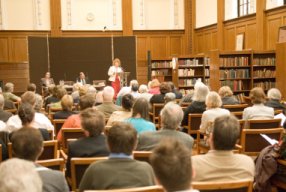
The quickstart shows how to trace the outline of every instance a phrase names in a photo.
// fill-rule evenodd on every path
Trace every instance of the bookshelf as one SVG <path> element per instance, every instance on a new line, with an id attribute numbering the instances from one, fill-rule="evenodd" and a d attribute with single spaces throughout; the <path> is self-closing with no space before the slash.
<path id="1" fill-rule="evenodd" d="M 209 62 L 209 58 L 204 55 L 194 55 L 192 56 L 182 56 L 178 57 L 177 68 L 177 80 L 178 84 L 177 86 L 181 93 L 184 95 L 188 93 L 192 90 L 194 89 L 194 84 L 195 86 L 196 81 L 201 81 L 205 83 L 207 85 L 209 84 L 210 70 Z"/>
<path id="2" fill-rule="evenodd" d="M 286 97 L 286 85 L 285 87 L 286 79 L 286 53 L 286 43 L 277 43 L 276 46 L 276 84 L 277 88 L 281 91 L 283 101 Z"/>
<path id="3" fill-rule="evenodd" d="M 161 82 L 168 81 L 172 81 L 173 79 L 172 61 L 171 59 L 152 59 L 151 62 L 151 77 L 152 79 L 156 78 Z"/>

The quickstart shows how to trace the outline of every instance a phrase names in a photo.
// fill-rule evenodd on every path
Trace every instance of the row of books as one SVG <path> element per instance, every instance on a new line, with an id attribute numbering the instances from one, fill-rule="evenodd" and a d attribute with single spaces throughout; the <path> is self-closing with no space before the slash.
<path id="1" fill-rule="evenodd" d="M 198 66 L 199 64 L 199 60 L 197 59 L 179 59 L 178 62 L 179 65 L 190 66 Z M 202 64 L 201 62 L 200 64 Z"/>
<path id="2" fill-rule="evenodd" d="M 270 57 L 268 58 L 254 58 L 253 61 L 253 65 L 263 66 L 268 65 L 275 66 L 276 60 L 274 57 Z"/>
<path id="3" fill-rule="evenodd" d="M 171 68 L 172 66 L 172 62 L 170 61 L 161 61 L 159 62 L 152 62 L 151 66 L 153 67 L 151 68 L 168 68 L 166 67 L 170 68 L 169 67 Z"/>
<path id="4" fill-rule="evenodd" d="M 221 88 L 223 86 L 228 86 L 234 91 L 238 91 L 247 89 L 247 88 L 243 81 L 241 80 L 227 80 L 225 81 L 221 81 L 221 86 L 220 84 Z"/>
<path id="5" fill-rule="evenodd" d="M 204 70 L 205 76 L 210 76 L 210 70 L 209 69 L 206 69 Z"/>
<path id="6" fill-rule="evenodd" d="M 179 90 L 182 94 L 184 96 L 188 94 L 191 94 L 195 91 L 192 89 L 179 89 Z"/>
<path id="7" fill-rule="evenodd" d="M 178 76 L 184 77 L 191 76 L 195 76 L 195 70 L 193 69 L 179 69 L 178 72 Z"/>
<path id="8" fill-rule="evenodd" d="M 179 87 L 186 86 L 194 86 L 196 82 L 197 81 L 201 81 L 201 78 L 193 78 L 191 79 L 180 79 L 178 83 L 179 85 Z"/>
<path id="9" fill-rule="evenodd" d="M 235 78 L 248 78 L 250 77 L 249 73 L 249 69 L 233 69 L 229 70 L 220 70 L 220 79 L 230 78 L 234 79 Z"/>
<path id="10" fill-rule="evenodd" d="M 152 70 L 151 75 L 151 76 L 164 75 L 172 75 L 170 71 L 167 69 L 164 69 L 160 70 Z"/>
<path id="11" fill-rule="evenodd" d="M 275 88 L 275 82 L 268 81 L 264 82 L 266 81 L 262 82 L 258 82 L 253 84 L 254 87 L 260 87 L 264 89 L 264 90 L 268 90 L 272 88 Z"/>
<path id="12" fill-rule="evenodd" d="M 276 71 L 274 70 L 269 70 L 265 68 L 266 69 L 261 70 L 257 70 L 253 71 L 253 77 L 256 78 L 272 78 L 276 76 Z"/>
<path id="13" fill-rule="evenodd" d="M 220 58 L 220 66 L 226 67 L 237 66 L 249 66 L 249 57 L 226 57 L 224 58 Z"/>
<path id="14" fill-rule="evenodd" d="M 241 93 L 239 94 L 233 96 L 240 102 L 238 103 L 245 103 L 245 98 L 244 100 L 245 94 L 243 93 Z"/>

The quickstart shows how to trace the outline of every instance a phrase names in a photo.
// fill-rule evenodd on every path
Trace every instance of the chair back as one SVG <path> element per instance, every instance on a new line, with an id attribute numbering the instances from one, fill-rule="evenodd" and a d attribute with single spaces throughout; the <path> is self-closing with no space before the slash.
<path id="1" fill-rule="evenodd" d="M 253 183 L 252 181 L 244 180 L 242 181 L 224 182 L 193 182 L 192 184 L 193 188 L 198 190 L 201 192 L 252 192 L 252 187 Z"/>
<path id="2" fill-rule="evenodd" d="M 83 137 L 84 137 L 84 133 L 82 129 L 80 128 L 62 128 L 62 147 L 65 152 L 66 152 L 67 146 L 67 140 L 70 139 L 77 139 Z"/>
<path id="3" fill-rule="evenodd" d="M 53 140 L 54 138 L 54 131 L 52 130 L 47 130 L 49 135 L 49 140 Z"/>
<path id="4" fill-rule="evenodd" d="M 15 115 L 19 112 L 18 111 L 15 107 L 15 109 L 5 109 L 6 112 L 9 112 L 13 114 L 14 115 Z"/>
<path id="5" fill-rule="evenodd" d="M 248 120 L 247 122 L 247 126 L 248 124 L 247 128 L 252 129 L 262 129 L 273 128 L 277 128 L 281 127 L 281 119 L 269 119 L 265 120 Z"/>
<path id="6" fill-rule="evenodd" d="M 149 111 L 150 119 L 156 126 L 158 129 L 158 123 L 160 123 L 159 120 L 160 111 L 162 110 L 165 104 L 163 103 L 154 103 L 152 106 L 152 110 L 150 113 Z"/>
<path id="7" fill-rule="evenodd" d="M 64 168 L 65 164 L 64 159 L 60 158 L 56 159 L 52 159 L 44 160 L 38 160 L 36 163 L 43 166 L 53 170 L 57 170 L 63 172 L 64 170 Z"/>
<path id="8" fill-rule="evenodd" d="M 134 159 L 141 161 L 145 161 L 145 162 L 149 163 L 149 158 L 152 153 L 152 151 L 133 151 L 133 155 Z"/>
<path id="9" fill-rule="evenodd" d="M 66 119 L 53 119 L 52 121 L 54 128 L 55 136 L 57 136 L 64 123 Z"/>
<path id="10" fill-rule="evenodd" d="M 101 190 L 88 190 L 85 192 L 164 192 L 163 188 L 160 186 L 149 186 L 147 187 L 139 187 L 133 188 L 121 189 L 117 189 Z"/>
<path id="11" fill-rule="evenodd" d="M 109 158 L 107 157 L 98 157 L 94 158 L 71 158 L 71 173 L 72 187 L 72 191 L 76 191 L 78 188 L 81 180 L 86 170 L 89 166 L 91 164 L 94 162 L 102 160 L 105 160 Z"/>
<path id="12" fill-rule="evenodd" d="M 242 111 L 247 107 L 248 107 L 248 104 L 236 104 L 234 105 L 223 105 L 222 108 L 227 109 L 231 112 Z"/>
<path id="13" fill-rule="evenodd" d="M 242 119 L 243 115 L 243 111 L 234 111 L 236 112 L 231 112 L 232 116 L 233 115 L 238 119 Z"/>
<path id="14" fill-rule="evenodd" d="M 191 112 L 188 116 L 188 133 L 191 134 L 196 134 L 197 132 L 200 128 L 201 121 L 202 115 L 202 113 L 197 113 L 191 114 Z"/>

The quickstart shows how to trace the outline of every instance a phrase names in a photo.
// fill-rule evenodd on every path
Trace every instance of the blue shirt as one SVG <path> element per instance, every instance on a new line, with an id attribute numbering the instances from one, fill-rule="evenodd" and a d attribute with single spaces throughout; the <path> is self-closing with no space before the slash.
<path id="1" fill-rule="evenodd" d="M 125 121 L 131 123 L 135 129 L 136 129 L 138 134 L 142 133 L 140 132 L 152 131 L 156 131 L 155 125 L 153 123 L 146 120 L 142 118 L 131 118 L 133 117 L 129 118 Z"/>

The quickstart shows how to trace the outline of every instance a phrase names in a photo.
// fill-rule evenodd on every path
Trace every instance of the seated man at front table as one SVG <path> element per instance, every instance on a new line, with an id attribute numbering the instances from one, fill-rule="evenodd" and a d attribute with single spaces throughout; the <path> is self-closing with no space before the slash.
<path id="1" fill-rule="evenodd" d="M 152 168 L 148 163 L 140 161 L 134 160 L 132 156 L 132 153 L 136 146 L 137 140 L 137 132 L 130 124 L 121 122 L 116 122 L 112 127 L 107 130 L 107 143 L 111 154 L 110 155 L 108 160 L 104 160 L 91 164 L 86 171 L 82 179 L 79 187 L 80 191 L 89 190 L 117 189 L 138 187 L 151 186 L 155 184 L 154 179 L 154 174 Z"/>
<path id="2" fill-rule="evenodd" d="M 144 151 L 148 151 L 153 149 L 159 142 L 160 141 L 165 138 L 173 138 L 181 142 L 188 148 L 191 150 L 193 145 L 194 140 L 191 136 L 187 134 L 182 132 L 176 131 L 180 126 L 181 122 L 183 118 L 183 111 L 181 107 L 175 103 L 169 102 L 164 107 L 161 111 L 160 116 L 161 114 L 161 121 L 162 129 L 156 132 L 144 132 L 140 134 L 139 135 L 137 150 Z"/>
<path id="3" fill-rule="evenodd" d="M 218 182 L 232 181 L 245 180 L 253 180 L 254 176 L 254 168 L 255 170 L 254 162 L 251 158 L 245 155 L 239 154 L 234 154 L 232 150 L 234 149 L 236 143 L 239 138 L 240 132 L 240 128 L 238 120 L 233 116 L 221 116 L 215 119 L 214 124 L 213 131 L 210 135 L 209 142 L 211 150 L 207 154 L 203 155 L 197 155 L 192 157 L 193 166 L 195 173 L 194 181 L 207 182 L 217 181 Z"/>
<path id="4" fill-rule="evenodd" d="M 78 76 L 76 80 L 77 83 L 81 83 L 82 85 L 89 84 L 88 76 L 87 78 L 83 72 L 80 72 L 79 74 L 79 78 Z"/>

